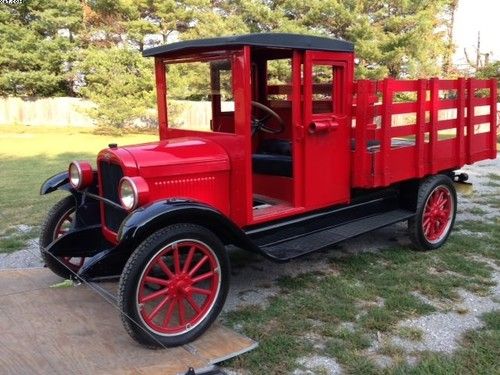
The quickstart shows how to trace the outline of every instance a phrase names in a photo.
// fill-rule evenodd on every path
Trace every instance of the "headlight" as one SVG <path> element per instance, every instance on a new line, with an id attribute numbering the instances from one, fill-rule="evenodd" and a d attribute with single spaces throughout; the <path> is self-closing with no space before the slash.
<path id="1" fill-rule="evenodd" d="M 68 173 L 71 186 L 76 189 L 82 189 L 89 186 L 93 183 L 94 175 L 92 168 L 89 162 L 79 161 L 74 161 L 70 163 Z"/>
<path id="2" fill-rule="evenodd" d="M 143 204 L 147 201 L 149 190 L 148 186 L 145 180 L 141 177 L 123 177 L 120 182 L 119 187 L 119 195 L 120 201 L 122 205 L 126 210 L 131 211 Z"/>

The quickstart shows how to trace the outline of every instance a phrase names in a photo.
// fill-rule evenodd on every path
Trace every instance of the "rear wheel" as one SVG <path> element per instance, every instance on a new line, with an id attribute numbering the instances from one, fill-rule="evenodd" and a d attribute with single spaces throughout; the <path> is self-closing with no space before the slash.
<path id="1" fill-rule="evenodd" d="M 43 251 L 43 249 L 50 245 L 54 241 L 70 231 L 74 226 L 76 210 L 75 200 L 73 196 L 67 196 L 54 205 L 48 214 L 41 228 L 41 232 L 39 241 L 41 256 L 46 266 L 57 275 L 67 279 L 77 273 L 84 263 L 85 258 L 81 257 L 55 257 Z"/>
<path id="2" fill-rule="evenodd" d="M 455 219 L 457 202 L 455 189 L 453 183 L 450 178 L 444 175 L 437 175 L 427 178 L 421 185 L 418 192 L 416 216 L 408 221 L 408 226 L 409 234 L 413 244 L 419 250 L 432 250 L 441 247 L 447 239 L 453 227 Z"/>
<path id="3" fill-rule="evenodd" d="M 122 313 L 122 320 L 127 331 L 137 342 L 150 347 L 168 347 L 181 345 L 193 340 L 205 332 L 221 311 L 228 291 L 229 281 L 229 261 L 223 245 L 215 235 L 204 227 L 188 224 L 176 224 L 155 232 L 136 249 L 125 266 L 119 285 L 118 299 Z"/>

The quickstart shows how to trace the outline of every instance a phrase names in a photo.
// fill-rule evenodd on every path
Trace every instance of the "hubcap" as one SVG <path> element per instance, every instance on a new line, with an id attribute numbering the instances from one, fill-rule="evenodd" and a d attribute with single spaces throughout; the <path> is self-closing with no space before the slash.
<path id="1" fill-rule="evenodd" d="M 137 291 L 136 300 L 141 319 L 147 327 L 156 333 L 165 336 L 171 336 L 183 334 L 200 324 L 213 307 L 219 293 L 221 280 L 219 272 L 220 268 L 219 262 L 213 250 L 204 243 L 194 240 L 181 240 L 168 245 L 155 254 L 146 266 L 140 277 Z"/>
<path id="2" fill-rule="evenodd" d="M 72 228 L 75 216 L 75 210 L 73 207 L 64 214 L 56 225 L 54 231 L 53 240 L 55 240 L 69 232 Z M 74 272 L 76 272 L 84 265 L 85 258 L 81 257 L 57 257 L 60 261 Z"/>
<path id="3" fill-rule="evenodd" d="M 453 204 L 453 199 L 449 188 L 442 186 L 437 186 L 428 197 L 425 205 L 422 220 L 422 227 L 424 235 L 427 241 L 431 243 L 436 243 L 442 240 L 447 234 L 451 225 L 454 207 Z"/>

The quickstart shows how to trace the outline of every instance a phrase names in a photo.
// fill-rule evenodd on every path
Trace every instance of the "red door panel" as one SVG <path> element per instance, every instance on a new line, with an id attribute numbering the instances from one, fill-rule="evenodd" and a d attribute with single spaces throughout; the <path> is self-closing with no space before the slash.
<path id="1" fill-rule="evenodd" d="M 304 64 L 304 155 L 305 159 L 304 168 L 304 200 L 306 208 L 318 208 L 337 203 L 344 203 L 350 200 L 350 144 L 351 122 L 350 112 L 352 97 L 352 54 L 319 52 L 306 52 Z"/>

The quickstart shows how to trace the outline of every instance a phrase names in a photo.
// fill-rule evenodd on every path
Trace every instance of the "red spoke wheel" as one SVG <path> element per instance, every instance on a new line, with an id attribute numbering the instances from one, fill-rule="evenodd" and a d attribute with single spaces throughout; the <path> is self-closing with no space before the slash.
<path id="1" fill-rule="evenodd" d="M 428 250 L 435 249 L 443 245 L 450 233 L 454 223 L 456 211 L 456 193 L 452 180 L 446 176 L 440 175 L 430 177 L 423 182 L 418 191 L 417 206 L 417 210 L 415 218 L 409 220 L 409 228 L 410 236 L 414 245 L 421 250 Z"/>
<path id="2" fill-rule="evenodd" d="M 72 196 L 68 196 L 57 203 L 53 207 L 49 212 L 44 223 L 42 225 L 39 243 L 41 249 L 50 245 L 53 241 L 67 233 L 73 228 L 75 219 L 76 210 L 75 201 Z M 58 257 L 57 259 L 41 251 L 41 255 L 46 266 L 56 274 L 64 278 L 71 278 L 83 265 L 86 258 L 78 257 Z"/>
<path id="3" fill-rule="evenodd" d="M 125 327 L 133 338 L 144 345 L 156 347 L 167 347 L 180 345 L 192 341 L 206 330 L 219 314 L 227 294 L 229 279 L 229 262 L 223 245 L 215 235 L 203 227 L 189 224 L 178 224 L 170 226 L 155 233 L 148 238 L 138 247 L 125 266 L 119 285 L 119 302 L 123 312 L 122 317 Z"/>

